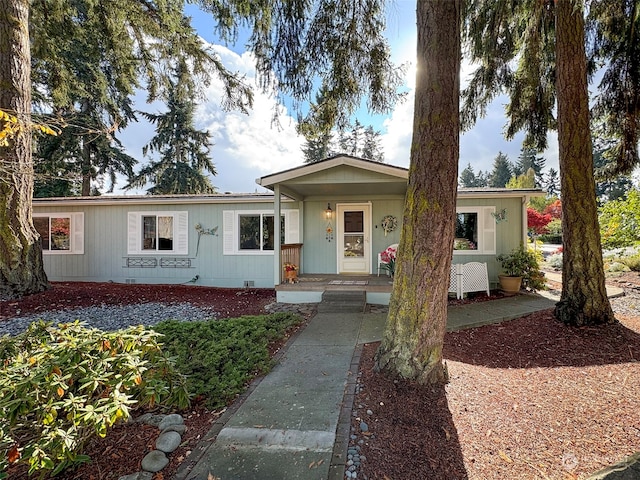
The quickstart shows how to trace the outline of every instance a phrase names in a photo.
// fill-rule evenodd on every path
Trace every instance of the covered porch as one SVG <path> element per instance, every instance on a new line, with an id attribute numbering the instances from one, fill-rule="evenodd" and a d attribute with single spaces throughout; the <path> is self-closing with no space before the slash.
<path id="1" fill-rule="evenodd" d="M 281 231 L 282 202 L 295 202 L 298 213 L 297 223 L 288 222 L 286 229 L 296 229 L 297 244 L 286 244 L 276 235 L 274 246 L 274 285 L 278 293 L 278 301 L 299 301 L 283 298 L 295 296 L 311 302 L 320 300 L 322 284 L 338 281 L 338 277 L 344 281 L 349 281 L 347 277 L 372 278 L 378 267 L 378 253 L 391 244 L 398 243 L 400 230 L 382 228 L 380 219 L 387 217 L 396 219 L 401 216 L 407 184 L 407 169 L 342 155 L 257 179 L 258 184 L 274 192 L 274 231 Z M 287 289 L 291 287 L 291 295 L 281 295 L 280 285 L 284 279 L 283 268 L 286 263 L 298 266 L 299 284 L 287 284 Z M 374 284 L 377 288 L 383 281 L 371 280 L 367 283 L 367 290 L 372 291 Z M 312 292 L 304 297 L 302 291 Z M 309 280 L 322 277 L 323 281 Z"/>

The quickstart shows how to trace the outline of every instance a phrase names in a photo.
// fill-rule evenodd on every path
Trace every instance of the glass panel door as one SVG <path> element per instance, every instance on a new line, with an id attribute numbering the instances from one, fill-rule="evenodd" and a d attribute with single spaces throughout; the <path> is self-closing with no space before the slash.
<path id="1" fill-rule="evenodd" d="M 338 252 L 338 274 L 369 274 L 371 270 L 371 247 L 370 243 L 371 231 L 371 205 L 367 203 L 354 203 L 350 204 L 337 204 L 337 215 L 336 224 L 337 228 L 336 241 Z"/>
<path id="2" fill-rule="evenodd" d="M 343 251 L 345 257 L 364 257 L 364 211 L 344 211 L 343 240 Z"/>

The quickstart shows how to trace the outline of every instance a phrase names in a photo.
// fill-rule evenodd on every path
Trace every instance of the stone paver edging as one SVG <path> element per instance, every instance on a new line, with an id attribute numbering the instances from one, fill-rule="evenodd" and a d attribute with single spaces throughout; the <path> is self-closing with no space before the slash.
<path id="1" fill-rule="evenodd" d="M 178 414 L 155 414 L 147 413 L 132 421 L 158 427 L 161 432 L 155 443 L 155 449 L 145 455 L 141 463 L 142 471 L 137 472 L 120 477 L 119 480 L 152 480 L 155 473 L 159 472 L 169 464 L 169 460 L 167 456 L 178 448 L 182 441 L 182 436 L 186 430 L 183 417 Z"/>

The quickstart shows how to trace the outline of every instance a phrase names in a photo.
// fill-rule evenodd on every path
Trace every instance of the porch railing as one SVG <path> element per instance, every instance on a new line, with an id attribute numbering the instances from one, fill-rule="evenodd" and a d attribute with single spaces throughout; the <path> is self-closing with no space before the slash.
<path id="1" fill-rule="evenodd" d="M 303 244 L 301 243 L 297 243 L 293 244 L 285 244 L 281 245 L 281 266 L 280 270 L 281 280 L 282 280 L 283 271 L 285 263 L 293 264 L 297 266 L 300 273 L 301 267 L 301 252 Z"/>

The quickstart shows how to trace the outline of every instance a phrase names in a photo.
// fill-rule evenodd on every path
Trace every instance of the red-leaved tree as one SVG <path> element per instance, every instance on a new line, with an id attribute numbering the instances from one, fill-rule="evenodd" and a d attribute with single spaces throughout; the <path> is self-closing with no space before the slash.
<path id="1" fill-rule="evenodd" d="M 535 210 L 531 208 L 527 208 L 527 223 L 528 229 L 538 235 L 542 234 L 547 233 L 547 226 L 552 219 L 552 216 L 549 214 L 542 214 Z"/>
<path id="2" fill-rule="evenodd" d="M 545 207 L 542 214 L 550 215 L 552 219 L 562 219 L 562 203 L 560 199 L 558 199 L 553 202 Z"/>

